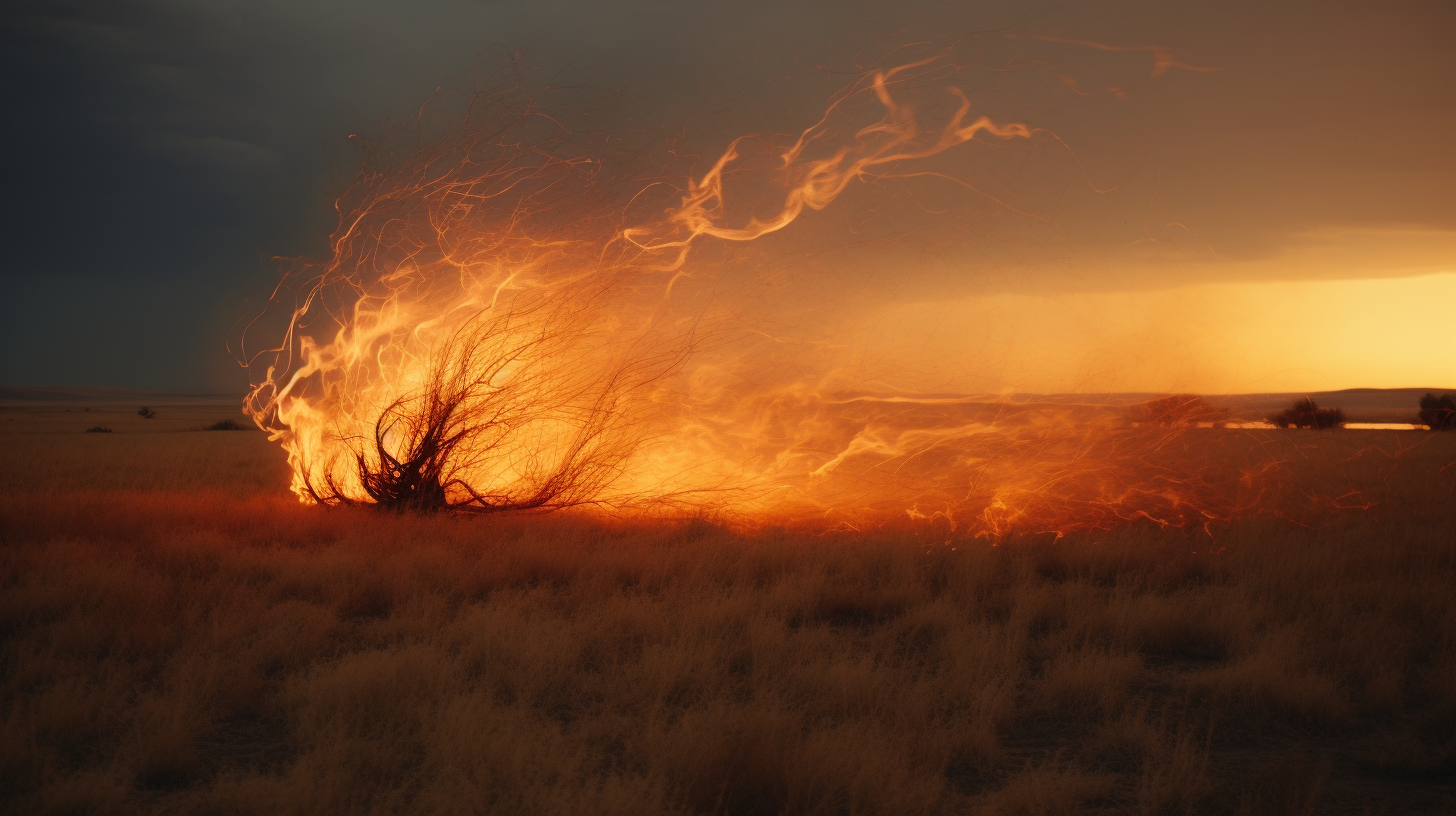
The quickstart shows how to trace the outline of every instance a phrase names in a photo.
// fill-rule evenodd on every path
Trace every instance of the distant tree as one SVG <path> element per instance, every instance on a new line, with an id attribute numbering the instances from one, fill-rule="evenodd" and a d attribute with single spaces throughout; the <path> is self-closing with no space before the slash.
<path id="1" fill-rule="evenodd" d="M 86 433 L 113 433 L 112 429 L 108 427 L 99 425 L 87 429 Z"/>
<path id="2" fill-rule="evenodd" d="M 1432 393 L 1427 393 L 1420 400 L 1419 418 L 1421 423 L 1426 425 L 1432 430 L 1456 430 L 1456 395 L 1448 394 L 1438 397 Z"/>
<path id="3" fill-rule="evenodd" d="M 1268 417 L 1269 422 L 1281 428 L 1292 428 L 1325 429 L 1342 426 L 1346 420 L 1342 410 L 1338 408 L 1320 408 L 1312 398 L 1306 397 L 1295 402 L 1283 411 Z"/>
<path id="4" fill-rule="evenodd" d="M 144 406 L 137 411 L 137 414 L 145 419 L 150 419 L 156 417 L 156 412 L 149 408 Z"/>
<path id="5" fill-rule="evenodd" d="M 1200 396 L 1191 394 L 1179 394 L 1158 398 L 1132 406 L 1126 412 L 1127 419 L 1131 422 L 1164 426 L 1185 426 L 1205 422 L 1218 423 L 1230 419 L 1230 412 L 1226 409 L 1213 406 Z"/>

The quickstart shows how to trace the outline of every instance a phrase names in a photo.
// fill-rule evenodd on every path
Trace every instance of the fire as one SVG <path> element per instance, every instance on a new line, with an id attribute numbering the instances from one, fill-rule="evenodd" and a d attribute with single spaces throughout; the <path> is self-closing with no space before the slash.
<path id="1" fill-rule="evenodd" d="M 708 509 L 741 520 L 862 525 L 933 519 L 967 533 L 1104 529 L 1144 519 L 1166 526 L 1201 527 L 1243 513 L 1258 500 L 1260 467 L 1210 466 L 1215 438 L 1181 422 L 1131 424 L 1118 412 L 1083 405 L 1019 405 L 958 397 L 853 393 L 841 371 L 791 370 L 784 354 L 763 358 L 744 349 L 776 345 L 769 332 L 725 318 L 733 310 L 703 299 L 724 257 L 701 258 L 704 245 L 745 246 L 829 205 L 855 184 L 930 173 L 923 161 L 968 143 L 1027 141 L 1045 133 L 1033 126 L 976 115 L 967 96 L 950 85 L 934 92 L 953 103 L 940 114 L 906 100 L 941 79 L 941 62 L 931 59 L 867 73 L 834 98 L 818 121 L 791 139 L 756 133 L 733 140 L 706 172 L 681 184 L 649 154 L 616 148 L 610 134 L 573 128 L 574 101 L 510 91 L 473 99 L 463 122 L 411 155 L 374 157 L 342 200 L 331 256 L 302 290 L 281 343 L 255 358 L 256 383 L 245 408 L 289 453 L 295 493 L 308 502 L 487 512 L 589 505 L 626 513 Z"/>

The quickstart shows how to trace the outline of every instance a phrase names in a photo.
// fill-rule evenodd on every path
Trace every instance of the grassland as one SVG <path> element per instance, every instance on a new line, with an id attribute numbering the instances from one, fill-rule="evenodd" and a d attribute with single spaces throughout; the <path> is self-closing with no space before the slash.
<path id="1" fill-rule="evenodd" d="M 1130 813 L 1451 813 L 1456 799 L 1456 434 L 1280 432 L 1298 477 L 1325 491 L 1355 484 L 1373 507 L 1329 513 L 1313 528 L 1266 520 L 1234 524 L 1209 535 L 1140 527 L 1062 539 L 956 540 L 939 529 L 857 536 L 733 532 L 703 520 L 634 524 L 581 517 L 425 519 L 299 507 L 286 493 L 287 469 L 261 433 L 199 431 L 230 413 L 226 407 L 164 407 L 149 421 L 126 409 L 0 408 L 0 808 L 8 813 L 997 814 Z"/>

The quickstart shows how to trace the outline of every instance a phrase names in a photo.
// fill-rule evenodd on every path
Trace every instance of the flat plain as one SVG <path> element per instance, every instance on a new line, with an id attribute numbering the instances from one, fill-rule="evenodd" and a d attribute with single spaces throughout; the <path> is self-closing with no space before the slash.
<path id="1" fill-rule="evenodd" d="M 633 521 L 578 514 L 453 519 L 303 507 L 290 496 L 283 454 L 259 432 L 202 430 L 237 413 L 228 405 L 158 405 L 153 420 L 116 405 L 0 406 L 0 807 L 9 813 L 1174 814 L 1451 813 L 1456 801 L 1456 433 L 1260 431 L 1249 444 L 1278 444 L 1301 491 L 1362 497 L 1305 525 L 1269 518 L 1230 522 L 1207 533 L 1135 525 L 1107 532 L 965 540 L 936 525 L 860 534 L 731 529 L 710 519 Z"/>

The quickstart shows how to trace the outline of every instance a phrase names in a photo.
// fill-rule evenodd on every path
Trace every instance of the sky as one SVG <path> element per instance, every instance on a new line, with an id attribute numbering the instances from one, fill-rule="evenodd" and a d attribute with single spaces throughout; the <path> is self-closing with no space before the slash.
<path id="1" fill-rule="evenodd" d="M 806 128 L 857 64 L 913 41 L 950 49 L 977 110 L 1056 133 L 1034 151 L 949 156 L 937 167 L 995 192 L 998 202 L 927 183 L 911 191 L 925 219 L 888 204 L 874 229 L 897 236 L 861 252 L 837 247 L 815 255 L 846 283 L 842 323 L 856 337 L 843 354 L 906 373 L 922 391 L 1189 390 L 1216 392 L 1456 385 L 1456 350 L 1445 315 L 1456 312 L 1456 48 L 1456 8 L 1449 3 L 1061 2 L 583 2 L 110 0 L 66 3 L 11 1 L 0 14 L 4 237 L 0 385 L 99 385 L 241 392 L 249 379 L 228 349 L 279 278 L 278 256 L 323 256 L 335 221 L 331 202 L 346 188 L 358 162 L 350 134 L 370 137 L 410 114 L 438 87 L 519 49 L 548 76 L 622 91 L 622 119 L 675 134 L 708 157 L 741 132 Z M 846 225 L 876 209 L 863 195 L 775 246 L 789 260 L 809 245 L 847 247 Z"/>

